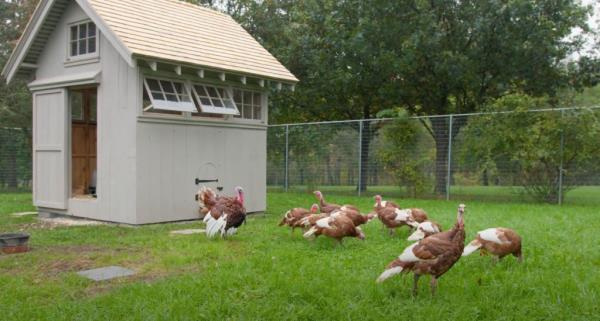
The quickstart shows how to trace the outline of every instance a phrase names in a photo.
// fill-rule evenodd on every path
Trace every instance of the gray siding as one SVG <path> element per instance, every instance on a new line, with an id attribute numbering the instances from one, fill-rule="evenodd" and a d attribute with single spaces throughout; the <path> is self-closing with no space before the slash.
<path id="1" fill-rule="evenodd" d="M 138 149 L 137 173 L 138 185 L 138 223 L 150 223 L 168 220 L 181 220 L 198 218 L 198 206 L 193 198 L 198 188 L 194 183 L 194 178 L 207 179 L 219 178 L 219 183 L 206 184 L 211 187 L 224 186 L 223 195 L 232 195 L 234 187 L 238 185 L 244 187 L 246 199 L 246 207 L 249 212 L 264 211 L 266 206 L 266 127 L 250 128 L 235 128 L 194 124 L 158 123 L 142 121 L 137 125 Z"/>
<path id="2" fill-rule="evenodd" d="M 136 223 L 135 182 L 135 160 L 136 152 L 135 125 L 137 113 L 138 99 L 136 92 L 138 81 L 137 71 L 126 63 L 105 37 L 100 36 L 100 55 L 98 59 L 79 64 L 66 63 L 68 34 L 67 26 L 70 23 L 87 19 L 86 15 L 76 3 L 72 2 L 64 13 L 46 45 L 38 61 L 38 69 L 36 73 L 36 81 L 66 75 L 75 75 L 90 71 L 101 70 L 101 79 L 98 88 L 98 139 L 97 143 L 98 163 L 98 200 L 69 199 L 67 213 L 77 216 L 109 221 Z M 71 185 L 70 177 L 67 178 L 67 186 Z M 70 162 L 70 151 L 67 158 Z"/>

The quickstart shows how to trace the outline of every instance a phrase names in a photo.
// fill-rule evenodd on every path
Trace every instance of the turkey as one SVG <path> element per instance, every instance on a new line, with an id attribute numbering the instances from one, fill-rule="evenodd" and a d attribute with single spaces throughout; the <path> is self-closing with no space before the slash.
<path id="1" fill-rule="evenodd" d="M 201 217 L 206 218 L 206 215 L 214 205 L 218 197 L 214 191 L 208 187 L 204 186 L 203 185 L 197 193 L 195 198 L 199 205 L 199 212 Z"/>
<path id="2" fill-rule="evenodd" d="M 355 226 L 350 218 L 345 215 L 343 215 L 339 212 L 335 212 L 331 216 L 325 217 L 317 221 L 315 225 L 310 228 L 304 235 L 305 238 L 310 239 L 314 238 L 320 235 L 324 235 L 337 240 L 339 244 L 342 244 L 342 239 L 345 237 L 355 237 L 361 240 L 364 240 L 365 236 L 360 227 Z"/>
<path id="3" fill-rule="evenodd" d="M 413 220 L 419 223 L 420 223 L 424 222 L 428 220 L 428 217 L 426 213 L 423 209 L 417 208 L 410 208 L 410 214 Z"/>
<path id="4" fill-rule="evenodd" d="M 377 212 L 380 210 L 383 210 L 387 208 L 391 208 L 402 209 L 396 203 L 389 201 L 383 201 L 381 195 L 377 195 L 373 198 L 375 198 L 374 210 Z M 419 208 L 412 208 L 403 210 L 409 211 L 409 215 L 410 215 L 412 220 L 418 222 L 416 223 L 421 223 L 428 220 L 428 216 L 424 210 Z"/>
<path id="5" fill-rule="evenodd" d="M 386 207 L 391 207 L 400 208 L 399 205 L 391 201 L 383 201 L 381 195 L 377 195 L 373 198 L 375 198 L 374 210 L 376 211 L 381 208 Z"/>
<path id="6" fill-rule="evenodd" d="M 431 294 L 435 295 L 437 284 L 437 280 L 453 266 L 460 258 L 463 252 L 465 235 L 464 228 L 464 211 L 465 207 L 462 203 L 458 209 L 458 213 L 456 223 L 451 230 L 434 234 L 415 243 L 406 248 L 399 257 L 390 263 L 382 274 L 378 277 L 377 282 L 380 283 L 397 274 L 410 271 L 414 273 L 413 288 L 413 296 L 417 295 L 418 278 L 422 275 L 428 274 L 431 275 Z"/>
<path id="7" fill-rule="evenodd" d="M 418 224 L 418 225 L 415 230 L 407 239 L 409 241 L 417 241 L 434 234 L 441 232 L 442 230 L 441 226 L 435 222 L 429 221 L 425 221 L 423 222 Z"/>
<path id="8" fill-rule="evenodd" d="M 313 204 L 309 210 L 302 208 L 294 208 L 286 212 L 283 218 L 278 225 L 280 226 L 287 225 L 291 228 L 291 233 L 293 234 L 294 229 L 298 227 L 304 227 L 305 225 L 299 222 L 304 218 L 314 214 L 318 213 L 319 208 L 317 204 Z"/>
<path id="9" fill-rule="evenodd" d="M 359 211 L 357 207 L 352 205 L 341 205 L 330 203 L 325 202 L 322 192 L 318 191 L 313 192 L 319 201 L 320 209 L 322 213 L 332 213 L 333 211 L 342 209 L 343 210 L 352 210 Z"/>
<path id="10" fill-rule="evenodd" d="M 410 227 L 415 227 L 419 224 L 412 219 L 410 210 L 402 210 L 398 208 L 391 206 L 382 206 L 381 202 L 381 198 L 376 196 L 376 210 L 377 216 L 383 224 L 383 225 L 389 229 L 390 235 L 394 234 L 394 229 L 406 225 Z"/>
<path id="11" fill-rule="evenodd" d="M 244 206 L 244 193 L 241 187 L 235 187 L 236 197 L 217 196 L 219 197 L 207 197 L 204 203 L 209 210 L 203 220 L 206 224 L 206 235 L 211 238 L 218 234 L 222 237 L 226 237 L 235 234 L 240 225 L 246 221 L 246 210 Z"/>
<path id="12" fill-rule="evenodd" d="M 349 208 L 346 209 L 345 210 L 343 206 L 339 211 L 335 211 L 334 213 L 339 213 L 351 219 L 354 225 L 358 227 L 359 226 L 367 223 L 373 219 L 376 215 L 374 213 L 370 213 L 366 215 L 362 215 L 359 211 Z"/>
<path id="13" fill-rule="evenodd" d="M 521 249 L 521 237 L 513 230 L 506 228 L 499 227 L 497 228 L 489 228 L 478 232 L 476 238 L 465 247 L 462 256 L 466 256 L 480 249 L 480 254 L 483 255 L 489 253 L 494 257 L 494 261 L 501 259 L 505 256 L 513 254 L 520 262 L 523 260 Z"/>

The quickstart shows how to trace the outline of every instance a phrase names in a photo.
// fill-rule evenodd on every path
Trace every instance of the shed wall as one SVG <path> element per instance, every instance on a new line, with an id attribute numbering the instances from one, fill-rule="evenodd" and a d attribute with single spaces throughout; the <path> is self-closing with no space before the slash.
<path id="1" fill-rule="evenodd" d="M 86 15 L 76 3 L 72 2 L 64 13 L 46 45 L 38 61 L 38 68 L 36 72 L 36 81 L 69 75 L 76 75 L 92 71 L 101 71 L 97 105 L 97 157 L 98 198 L 93 200 L 69 199 L 67 212 L 71 215 L 115 222 L 136 223 L 135 214 L 136 208 L 135 195 L 136 187 L 135 180 L 136 134 L 135 125 L 138 105 L 137 86 L 139 80 L 136 68 L 130 67 L 106 39 L 100 33 L 99 58 L 71 64 L 67 62 L 68 24 L 88 19 Z M 71 186 L 70 176 L 66 178 L 66 185 Z M 70 151 L 68 155 L 70 173 Z M 68 141 L 70 146 L 70 136 Z"/>
<path id="2" fill-rule="evenodd" d="M 220 186 L 224 187 L 222 195 L 233 195 L 233 188 L 238 185 L 244 188 L 246 199 L 246 207 L 248 212 L 264 211 L 266 207 L 266 126 L 258 126 L 252 128 L 228 127 L 217 124 L 197 123 L 173 123 L 154 120 L 141 120 L 137 126 L 138 147 L 137 172 L 138 186 L 137 196 L 138 224 L 198 218 L 198 205 L 193 198 L 199 187 L 195 185 L 194 178 L 207 179 L 219 178 L 219 182 L 206 184 L 212 187 Z"/>

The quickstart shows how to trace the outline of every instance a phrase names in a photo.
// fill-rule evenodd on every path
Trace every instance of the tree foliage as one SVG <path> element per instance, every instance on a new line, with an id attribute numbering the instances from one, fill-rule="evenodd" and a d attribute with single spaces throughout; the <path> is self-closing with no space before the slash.
<path id="1" fill-rule="evenodd" d="M 563 197 L 566 192 L 578 185 L 578 181 L 599 168 L 596 160 L 600 158 L 600 112 L 592 110 L 583 110 L 544 112 L 530 112 L 531 106 L 548 107 L 548 100 L 515 94 L 500 98 L 486 109 L 493 112 L 513 111 L 505 114 L 491 114 L 475 117 L 469 123 L 464 130 L 463 154 L 474 158 L 486 170 L 492 161 L 500 176 L 513 175 L 514 184 L 523 186 L 526 192 L 537 200 L 556 203 L 559 197 L 559 184 L 562 184 Z M 563 172 L 562 183 L 560 176 L 561 167 Z"/>

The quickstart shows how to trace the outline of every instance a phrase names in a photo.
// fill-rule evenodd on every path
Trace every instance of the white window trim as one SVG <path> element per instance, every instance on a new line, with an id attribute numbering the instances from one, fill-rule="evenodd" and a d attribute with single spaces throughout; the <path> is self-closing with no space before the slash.
<path id="1" fill-rule="evenodd" d="M 197 111 L 194 103 L 192 99 L 191 94 L 186 81 L 182 80 L 171 79 L 162 77 L 146 77 L 146 75 L 143 79 L 143 85 L 147 93 L 151 103 L 151 105 L 147 106 L 142 106 L 144 112 L 147 112 L 151 108 L 159 110 L 171 111 L 189 113 Z M 176 94 L 177 102 L 165 100 L 155 100 L 148 84 L 147 79 L 157 80 L 163 94 L 166 98 L 165 92 L 160 81 L 177 82 L 182 84 L 183 88 L 190 99 L 190 102 L 180 101 L 179 94 Z"/>
<path id="2" fill-rule="evenodd" d="M 239 115 L 240 113 L 238 108 L 233 98 L 233 89 L 229 86 L 225 87 L 206 83 L 200 83 L 192 82 L 191 85 L 192 91 L 200 108 L 201 112 L 206 113 L 226 115 Z M 200 97 L 197 92 L 195 86 L 212 87 L 218 89 L 222 89 L 229 95 L 228 100 L 230 100 L 233 105 L 233 109 L 224 107 L 220 107 L 208 106 L 202 104 Z M 217 93 L 223 103 L 223 98 L 222 98 L 217 89 Z M 212 100 L 209 96 L 208 98 Z M 205 97 L 204 95 L 201 97 Z"/>
<path id="3" fill-rule="evenodd" d="M 66 35 L 67 39 L 66 58 L 67 56 L 66 62 L 68 63 L 73 62 L 77 62 L 87 60 L 94 60 L 99 57 L 100 47 L 100 31 L 94 22 L 89 19 L 85 19 L 87 20 L 82 20 L 74 22 L 67 24 Z M 96 48 L 95 52 L 81 55 L 71 55 L 71 41 L 72 43 L 71 34 L 71 27 L 77 25 L 86 24 L 88 23 L 93 23 L 96 29 L 96 35 L 95 40 L 96 44 Z"/>

